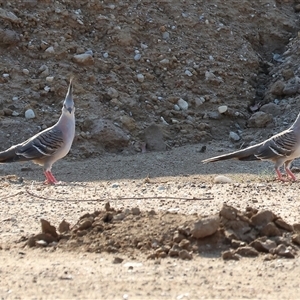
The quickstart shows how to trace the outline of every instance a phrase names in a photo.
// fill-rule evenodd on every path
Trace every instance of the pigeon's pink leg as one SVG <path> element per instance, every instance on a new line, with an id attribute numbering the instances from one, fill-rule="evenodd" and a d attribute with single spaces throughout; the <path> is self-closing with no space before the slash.
<path id="1" fill-rule="evenodd" d="M 295 176 L 291 171 L 289 168 L 287 168 L 285 169 L 287 174 L 290 176 L 293 181 L 296 181 L 296 177 Z"/>
<path id="2" fill-rule="evenodd" d="M 54 185 L 59 183 L 55 178 L 52 173 L 51 171 L 45 171 L 44 173 L 46 177 L 46 181 L 43 183 L 48 184 L 54 184 Z"/>
<path id="3" fill-rule="evenodd" d="M 283 181 L 285 181 L 285 179 L 283 178 L 281 173 L 280 170 L 276 168 L 275 170 L 278 176 L 278 180 Z"/>

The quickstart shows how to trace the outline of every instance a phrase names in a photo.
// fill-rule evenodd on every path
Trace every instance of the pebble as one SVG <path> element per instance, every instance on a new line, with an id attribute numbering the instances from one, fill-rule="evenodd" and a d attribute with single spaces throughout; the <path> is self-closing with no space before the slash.
<path id="1" fill-rule="evenodd" d="M 180 111 L 180 107 L 176 104 L 174 106 L 174 110 L 179 111 Z"/>
<path id="2" fill-rule="evenodd" d="M 54 52 L 54 48 L 55 47 L 52 46 L 48 47 L 45 51 L 45 52 L 50 53 L 54 53 L 55 51 Z"/>
<path id="3" fill-rule="evenodd" d="M 143 74 L 137 74 L 137 80 L 140 82 L 144 82 L 145 77 L 144 76 Z"/>
<path id="4" fill-rule="evenodd" d="M 230 139 L 234 141 L 239 141 L 240 140 L 240 136 L 236 133 L 232 131 L 230 131 L 229 136 Z"/>
<path id="5" fill-rule="evenodd" d="M 232 179 L 226 176 L 222 175 L 219 175 L 214 178 L 214 183 L 232 183 Z"/>
<path id="6" fill-rule="evenodd" d="M 29 70 L 27 69 L 23 69 L 22 71 L 24 75 L 28 75 L 29 74 Z"/>
<path id="7" fill-rule="evenodd" d="M 17 98 L 16 96 L 12 98 L 13 101 L 17 101 L 18 100 L 18 96 Z"/>
<path id="8" fill-rule="evenodd" d="M 106 51 L 104 54 L 103 52 L 103 57 L 106 58 L 108 58 L 109 55 Z"/>
<path id="9" fill-rule="evenodd" d="M 168 40 L 170 37 L 170 36 L 169 32 L 165 31 L 164 33 L 163 31 L 162 37 L 164 40 Z"/>
<path id="10" fill-rule="evenodd" d="M 191 71 L 187 70 L 185 70 L 185 74 L 190 77 L 194 75 L 193 74 Z"/>
<path id="11" fill-rule="evenodd" d="M 195 103 L 196 107 L 200 106 L 201 105 L 205 102 L 205 98 L 203 97 L 196 97 L 195 99 Z"/>
<path id="12" fill-rule="evenodd" d="M 53 76 L 50 76 L 46 77 L 46 79 L 47 82 L 51 82 L 55 79 L 54 78 Z"/>
<path id="13" fill-rule="evenodd" d="M 169 59 L 162 59 L 160 62 L 160 64 L 164 65 L 168 65 L 170 63 Z"/>
<path id="14" fill-rule="evenodd" d="M 219 113 L 221 114 L 225 113 L 228 109 L 228 106 L 224 105 L 220 106 L 218 108 Z"/>
<path id="15" fill-rule="evenodd" d="M 7 73 L 5 73 L 1 76 L 3 76 L 3 78 L 9 78 L 10 75 Z"/>
<path id="16" fill-rule="evenodd" d="M 139 61 L 141 59 L 141 55 L 142 54 L 138 53 L 134 56 L 134 60 L 137 61 Z"/>
<path id="17" fill-rule="evenodd" d="M 82 54 L 78 54 L 73 56 L 73 61 L 78 64 L 83 65 L 93 65 L 94 63 L 94 59 L 92 55 L 88 53 L 84 53 Z"/>
<path id="18" fill-rule="evenodd" d="M 19 113 L 15 111 L 13 111 L 11 115 L 14 116 L 19 116 Z"/>
<path id="19" fill-rule="evenodd" d="M 27 119 L 31 119 L 35 118 L 35 114 L 33 110 L 31 109 L 29 109 L 25 111 L 25 118 Z"/>
<path id="20" fill-rule="evenodd" d="M 180 108 L 180 109 L 185 110 L 187 110 L 189 105 L 188 104 L 184 99 L 180 98 L 177 103 Z"/>
<path id="21" fill-rule="evenodd" d="M 111 87 L 107 89 L 109 90 L 107 91 L 108 95 L 112 98 L 118 98 L 119 95 L 117 90 L 115 88 Z"/>

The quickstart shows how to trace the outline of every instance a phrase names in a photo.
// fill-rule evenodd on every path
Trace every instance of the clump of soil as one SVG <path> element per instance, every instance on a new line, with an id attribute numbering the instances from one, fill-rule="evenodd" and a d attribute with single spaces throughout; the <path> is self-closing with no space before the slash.
<path id="1" fill-rule="evenodd" d="M 269 210 L 260 211 L 249 206 L 242 212 L 231 206 L 224 204 L 219 214 L 203 217 L 170 212 L 155 212 L 154 210 L 142 212 L 137 206 L 131 209 L 116 210 L 107 202 L 104 210 L 85 214 L 72 226 L 64 220 L 58 227 L 60 234 L 56 233 L 56 228 L 45 220 L 41 219 L 42 232 L 29 238 L 26 242 L 27 247 L 51 247 L 68 251 L 78 251 L 99 253 L 104 252 L 133 256 L 137 252 L 141 252 L 151 259 L 170 257 L 178 257 L 182 259 L 192 259 L 194 255 L 222 255 L 223 259 L 239 259 L 243 256 L 248 257 L 255 257 L 261 254 L 267 254 L 266 259 L 274 259 L 278 257 L 294 258 L 299 250 L 300 240 L 300 224 L 289 224 Z"/>

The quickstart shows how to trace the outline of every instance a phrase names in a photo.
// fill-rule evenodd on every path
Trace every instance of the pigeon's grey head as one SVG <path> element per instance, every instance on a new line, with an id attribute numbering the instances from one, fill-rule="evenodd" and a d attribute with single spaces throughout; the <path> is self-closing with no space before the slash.
<path id="1" fill-rule="evenodd" d="M 71 78 L 67 94 L 66 95 L 63 105 L 63 109 L 62 107 L 63 112 L 71 114 L 74 113 L 75 109 L 74 104 L 72 93 L 73 87 L 72 83 L 72 79 Z"/>

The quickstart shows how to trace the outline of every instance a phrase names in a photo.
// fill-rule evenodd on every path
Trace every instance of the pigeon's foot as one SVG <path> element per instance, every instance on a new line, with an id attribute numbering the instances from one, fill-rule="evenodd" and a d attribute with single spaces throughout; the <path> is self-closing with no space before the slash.
<path id="1" fill-rule="evenodd" d="M 51 171 L 46 171 L 44 172 L 46 179 L 44 183 L 45 184 L 51 184 L 55 185 L 59 184 L 59 183 L 54 176 Z"/>

